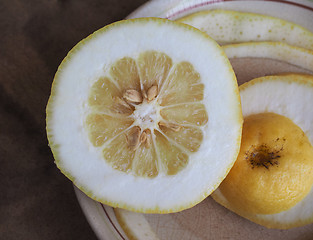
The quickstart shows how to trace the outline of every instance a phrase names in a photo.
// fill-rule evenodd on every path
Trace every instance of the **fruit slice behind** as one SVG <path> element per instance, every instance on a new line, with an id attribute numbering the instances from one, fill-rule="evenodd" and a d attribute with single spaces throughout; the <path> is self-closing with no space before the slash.
<path id="1" fill-rule="evenodd" d="M 279 42 L 247 42 L 243 43 L 224 45 L 223 48 L 228 58 L 246 58 L 250 57 L 259 58 L 268 58 L 273 59 L 294 65 L 301 68 L 309 70 L 313 72 L 313 51 L 303 48 L 290 45 L 285 43 Z"/>
<path id="2" fill-rule="evenodd" d="M 141 214 L 134 212 L 118 208 L 119 209 L 115 208 L 114 211 L 116 217 L 119 224 L 127 235 L 128 239 L 141 240 L 159 240 L 158 236 L 157 236 L 144 216 L 144 214 Z"/>
<path id="3" fill-rule="evenodd" d="M 309 192 L 313 184 L 313 148 L 303 131 L 288 118 L 278 114 L 266 112 L 250 115 L 245 117 L 243 128 L 243 134 L 240 152 L 236 161 L 230 172 L 218 188 L 237 210 L 247 212 L 250 214 L 273 214 L 289 210 L 304 198 Z"/>
<path id="4" fill-rule="evenodd" d="M 248 43 L 231 44 L 223 46 L 223 48 L 228 56 L 235 71 L 239 85 L 254 78 L 267 75 L 271 75 L 279 73 L 291 73 L 289 72 L 300 73 L 313 74 L 313 51 L 306 49 L 289 45 L 290 44 L 275 42 L 246 42 Z"/>
<path id="5" fill-rule="evenodd" d="M 256 79 L 241 86 L 240 89 L 244 116 L 248 116 L 254 114 L 269 112 L 275 113 L 286 117 L 290 119 L 298 126 L 299 126 L 308 138 L 312 147 L 313 139 L 313 129 L 312 125 L 313 113 L 312 108 L 310 103 L 313 101 L 313 76 L 309 75 L 293 74 L 288 74 L 284 75 L 269 76 Z M 231 201 L 226 199 L 221 190 L 217 189 L 212 195 L 215 200 L 222 205 L 240 215 L 254 222 L 270 228 L 278 228 L 285 229 L 293 227 L 302 226 L 313 222 L 313 210 L 312 206 L 313 192 L 313 187 L 306 197 L 291 208 L 282 212 L 273 214 L 254 214 L 245 212 L 233 206 Z"/>
<path id="6" fill-rule="evenodd" d="M 214 39 L 221 44 L 235 43 L 255 41 L 271 41 L 284 42 L 293 45 L 309 49 L 313 49 L 313 33 L 299 25 L 291 22 L 270 16 L 253 13 L 240 12 L 227 10 L 211 10 L 207 11 L 203 11 L 195 13 L 177 20 L 177 21 L 185 23 L 195 27 L 205 32 Z"/>

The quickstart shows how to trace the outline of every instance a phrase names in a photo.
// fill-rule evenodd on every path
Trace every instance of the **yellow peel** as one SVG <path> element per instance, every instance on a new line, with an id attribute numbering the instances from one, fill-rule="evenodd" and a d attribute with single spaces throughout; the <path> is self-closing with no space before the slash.
<path id="1" fill-rule="evenodd" d="M 265 15 L 253 13 L 241 12 L 226 10 L 211 10 L 207 11 L 203 11 L 192 14 L 177 20 L 177 21 L 191 25 L 205 32 L 218 42 L 221 44 L 237 43 L 255 41 L 257 42 L 262 41 L 271 41 L 284 42 L 292 45 L 309 49 L 313 49 L 313 33 L 301 26 L 291 22 L 277 18 Z"/>
<path id="2" fill-rule="evenodd" d="M 225 54 L 215 41 L 202 32 L 190 26 L 163 19 L 151 18 L 120 21 L 107 26 L 83 40 L 72 49 L 59 67 L 54 80 L 47 108 L 47 129 L 48 139 L 58 167 L 75 185 L 93 199 L 111 206 L 146 213 L 163 213 L 176 212 L 194 206 L 215 190 L 231 168 L 239 151 L 242 123 L 241 107 L 237 82 L 231 66 Z M 135 122 L 129 121 L 131 112 L 138 104 L 122 101 L 124 91 L 128 89 L 137 89 L 141 87 L 146 93 L 150 89 L 151 104 L 160 101 L 158 97 L 163 96 L 162 114 L 171 120 L 170 123 L 181 124 L 183 129 L 194 125 L 204 133 L 200 138 L 200 147 L 193 147 L 190 152 L 179 145 L 185 142 L 175 142 L 175 134 L 185 134 L 178 131 L 170 131 L 171 139 L 155 124 L 156 128 L 146 142 L 140 145 L 140 133 L 134 139 L 126 138 L 125 134 L 143 118 L 138 118 Z M 148 178 L 149 171 L 157 172 L 154 167 L 146 171 L 146 165 L 135 159 L 147 159 L 154 155 L 169 168 L 164 170 L 159 166 L 162 174 L 158 174 L 153 178 Z M 111 119 L 117 116 L 120 121 L 127 120 L 127 127 L 123 129 L 118 121 L 113 122 L 119 126 L 113 128 L 113 137 L 102 136 L 103 128 L 107 129 L 111 127 L 101 123 L 101 119 Z M 131 71 L 139 67 L 143 69 L 151 55 L 159 64 L 156 68 L 164 70 L 162 76 L 152 71 Z M 201 92 L 201 98 L 189 98 L 187 104 L 172 86 L 174 84 L 181 87 L 186 95 L 193 89 Z M 193 87 L 189 89 L 179 79 L 181 68 L 186 74 L 191 73 L 198 82 L 193 86 L 193 82 L 186 82 Z M 177 115 L 170 111 L 178 109 L 180 104 L 185 113 L 197 112 L 185 118 L 180 110 Z M 100 107 L 107 102 L 114 104 L 113 108 Z M 155 153 L 160 146 L 167 150 L 161 154 Z M 161 114 L 153 114 L 158 123 L 162 118 Z M 165 84 L 161 89 L 151 88 L 155 83 L 159 86 Z M 127 141 L 137 150 L 131 151 Z M 90 97 L 90 90 L 97 92 Z M 220 96 L 224 101 L 215 101 Z M 87 136 L 91 130 L 92 139 Z M 153 74 L 153 79 L 145 79 Z M 134 97 L 126 95 L 129 100 Z M 110 94 L 102 97 L 102 93 Z M 202 118 L 197 122 L 198 115 Z M 159 144 L 159 139 L 165 142 Z M 198 179 L 196 185 L 193 179 Z M 166 102 L 167 96 L 171 101 Z M 136 170 L 131 172 L 132 166 Z M 126 74 L 130 71 L 135 74 Z M 174 100 L 179 97 L 179 101 Z"/>

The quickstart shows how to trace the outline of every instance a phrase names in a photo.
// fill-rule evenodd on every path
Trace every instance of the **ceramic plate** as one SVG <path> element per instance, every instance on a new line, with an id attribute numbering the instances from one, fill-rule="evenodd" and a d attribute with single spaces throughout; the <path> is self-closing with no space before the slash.
<path id="1" fill-rule="evenodd" d="M 268 229 L 253 223 L 233 213 L 219 205 L 209 197 L 193 208 L 178 213 L 161 215 L 155 214 L 148 214 L 144 215 L 151 228 L 159 239 L 184 240 L 190 239 L 194 240 L 207 239 L 230 239 L 234 240 L 239 239 L 282 239 L 286 240 L 291 239 L 313 239 L 313 224 L 302 227 L 285 230 Z M 128 18 L 145 17 L 160 17 L 174 20 L 181 17 L 197 11 L 208 9 L 225 9 L 259 13 L 273 16 L 300 24 L 313 32 L 313 1 L 300 0 L 296 1 L 271 0 L 267 1 L 221 0 L 203 1 L 199 0 L 155 0 L 147 3 L 129 15 Z M 96 234 L 100 240 L 128 239 L 125 233 L 119 224 L 112 208 L 103 204 L 97 202 L 89 198 L 75 187 L 77 197 L 85 215 Z M 267 59 L 240 59 L 231 61 L 240 84 L 241 83 L 256 77 L 274 73 L 303 71 L 303 69 L 279 62 Z"/>

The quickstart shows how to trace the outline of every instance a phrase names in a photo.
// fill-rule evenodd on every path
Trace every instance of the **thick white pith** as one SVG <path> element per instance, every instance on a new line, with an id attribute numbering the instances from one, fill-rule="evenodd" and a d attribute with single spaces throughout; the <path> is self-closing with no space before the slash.
<path id="1" fill-rule="evenodd" d="M 57 164 L 74 181 L 75 185 L 87 193 L 91 197 L 107 204 L 144 212 L 174 212 L 190 207 L 202 200 L 216 188 L 226 175 L 234 161 L 239 149 L 242 119 L 235 76 L 227 59 L 217 44 L 199 31 L 183 26 L 177 26 L 172 23 L 162 24 L 158 20 L 130 22 L 127 26 L 120 24 L 113 28 L 98 32 L 91 38 L 82 43 L 71 52 L 68 60 L 63 63 L 56 77 L 52 96 L 48 105 L 49 119 L 49 140 L 58 146 L 58 155 Z M 205 83 L 203 102 L 209 115 L 209 121 L 204 130 L 203 144 L 193 156 L 187 167 L 174 176 L 159 175 L 154 179 L 139 178 L 129 174 L 112 169 L 103 159 L 101 149 L 92 146 L 88 141 L 88 135 L 84 128 L 84 121 L 89 112 L 87 104 L 89 91 L 86 91 L 97 79 L 107 73 L 108 67 L 117 60 L 126 56 L 137 57 L 139 53 L 151 50 L 166 52 L 174 62 L 190 61 Z M 144 121 L 147 112 L 154 113 L 153 102 L 136 112 L 139 123 L 149 127 L 156 126 L 158 118 L 152 117 L 153 122 Z M 188 30 L 188 38 L 185 37 Z"/>
<path id="2" fill-rule="evenodd" d="M 132 116 L 135 120 L 134 125 L 141 127 L 143 129 L 151 129 L 153 133 L 153 129 L 157 129 L 158 127 L 157 123 L 161 120 L 160 113 L 160 107 L 156 99 L 155 99 L 150 102 L 146 100 L 140 104 L 136 105 L 135 108 L 134 113 L 133 111 Z"/>

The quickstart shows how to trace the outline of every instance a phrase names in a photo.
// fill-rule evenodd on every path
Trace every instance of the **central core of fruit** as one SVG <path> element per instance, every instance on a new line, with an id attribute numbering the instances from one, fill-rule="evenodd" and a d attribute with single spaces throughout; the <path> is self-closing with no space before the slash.
<path id="1" fill-rule="evenodd" d="M 156 100 L 154 100 L 149 103 L 150 102 L 145 101 L 135 107 L 133 114 L 135 120 L 134 124 L 140 126 L 144 129 L 148 128 L 152 129 L 156 128 L 157 122 L 157 116 L 160 115 L 156 113 L 158 109 Z"/>
<path id="2" fill-rule="evenodd" d="M 288 118 L 274 113 L 262 113 L 249 116 L 244 119 L 241 147 L 238 157 L 232 169 L 220 186 L 222 193 L 235 208 L 243 212 L 254 214 L 273 214 L 290 209 L 307 195 L 311 189 L 313 184 L 313 148 L 308 139 L 302 130 Z"/>
<path id="3" fill-rule="evenodd" d="M 267 169 L 268 169 L 272 166 L 278 165 L 279 163 L 280 153 L 283 149 L 283 144 L 280 149 L 277 144 L 274 150 L 269 146 L 265 144 L 261 144 L 261 145 L 257 147 L 253 147 L 251 151 L 246 153 L 247 158 L 248 158 L 252 168 L 257 167 L 263 167 Z M 277 142 L 279 141 L 279 137 L 276 141 Z"/>
<path id="4" fill-rule="evenodd" d="M 126 56 L 114 62 L 106 75 L 98 79 L 91 87 L 88 102 L 88 108 L 85 124 L 89 139 L 93 146 L 100 148 L 103 154 L 103 159 L 115 169 L 141 177 L 155 177 L 161 172 L 168 175 L 175 175 L 188 165 L 189 156 L 198 150 L 203 140 L 203 132 L 202 127 L 209 121 L 205 106 L 202 102 L 204 98 L 204 87 L 199 74 L 190 62 L 183 62 L 173 63 L 171 58 L 164 53 L 153 51 L 144 51 L 135 59 Z"/>

